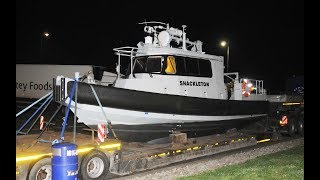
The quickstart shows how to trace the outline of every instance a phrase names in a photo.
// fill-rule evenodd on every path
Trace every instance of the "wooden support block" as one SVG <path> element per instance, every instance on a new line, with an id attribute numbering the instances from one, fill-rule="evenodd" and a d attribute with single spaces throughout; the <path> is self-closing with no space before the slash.
<path id="1" fill-rule="evenodd" d="M 186 143 L 187 141 L 187 134 L 185 133 L 176 133 L 174 134 L 170 134 L 169 137 L 170 142 L 177 143 Z"/>

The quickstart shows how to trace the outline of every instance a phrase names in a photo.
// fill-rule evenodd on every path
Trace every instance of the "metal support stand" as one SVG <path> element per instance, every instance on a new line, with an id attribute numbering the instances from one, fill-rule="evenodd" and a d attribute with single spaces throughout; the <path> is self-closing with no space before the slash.
<path id="1" fill-rule="evenodd" d="M 79 74 L 77 71 L 75 74 L 75 87 L 76 85 L 75 90 L 75 103 L 74 118 L 74 122 L 73 137 L 73 143 L 76 143 L 76 132 L 77 116 L 77 92 L 78 88 L 77 83 L 79 80 Z"/>
<path id="2" fill-rule="evenodd" d="M 112 132 L 114 134 L 112 135 L 116 138 L 114 139 L 118 139 L 111 125 L 111 121 L 107 119 L 107 117 L 104 111 L 101 103 L 93 87 L 92 86 L 91 84 L 90 86 L 98 103 L 100 107 L 105 119 L 106 119 L 108 124 L 107 125 L 108 129 L 109 127 Z"/>
<path id="3" fill-rule="evenodd" d="M 69 98 L 70 98 L 68 106 L 66 107 L 66 111 L 64 119 L 63 126 L 60 136 L 60 139 L 63 140 L 64 140 L 64 134 L 67 122 L 70 109 L 71 103 L 74 93 L 75 89 L 76 81 L 74 81 L 73 86 L 71 92 L 71 94 Z"/>

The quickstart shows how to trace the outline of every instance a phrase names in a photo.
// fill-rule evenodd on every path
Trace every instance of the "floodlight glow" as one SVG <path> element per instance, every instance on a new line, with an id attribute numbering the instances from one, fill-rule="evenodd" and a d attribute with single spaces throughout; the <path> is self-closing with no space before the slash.
<path id="1" fill-rule="evenodd" d="M 225 42 L 227 41 L 223 41 L 220 43 L 222 47 L 225 47 L 227 43 Z"/>

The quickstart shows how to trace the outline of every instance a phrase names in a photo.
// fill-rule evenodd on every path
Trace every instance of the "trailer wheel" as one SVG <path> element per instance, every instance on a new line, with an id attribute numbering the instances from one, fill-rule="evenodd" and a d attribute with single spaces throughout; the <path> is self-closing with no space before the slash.
<path id="1" fill-rule="evenodd" d="M 288 132 L 289 136 L 294 137 L 296 137 L 296 123 L 292 117 L 291 121 L 289 121 L 288 126 Z"/>
<path id="2" fill-rule="evenodd" d="M 108 174 L 110 165 L 107 156 L 103 153 L 99 151 L 92 151 L 84 157 L 81 163 L 80 168 L 80 172 L 83 179 L 91 179 L 100 180 L 104 179 L 107 174 Z"/>
<path id="3" fill-rule="evenodd" d="M 297 127 L 297 129 L 299 136 L 304 136 L 304 123 L 303 119 L 299 119 L 301 120 L 298 120 Z"/>
<path id="4" fill-rule="evenodd" d="M 35 163 L 30 171 L 28 180 L 51 180 L 52 176 L 52 169 L 51 162 L 51 158 L 44 158 Z"/>

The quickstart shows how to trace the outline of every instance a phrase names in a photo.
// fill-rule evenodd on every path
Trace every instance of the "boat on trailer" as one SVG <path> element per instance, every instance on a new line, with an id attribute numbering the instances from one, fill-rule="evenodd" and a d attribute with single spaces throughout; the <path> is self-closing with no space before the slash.
<path id="1" fill-rule="evenodd" d="M 181 29 L 170 27 L 169 24 L 158 22 L 144 22 L 144 31 L 147 35 L 143 42 L 139 42 L 136 47 L 122 47 L 113 49 L 118 58 L 117 67 L 117 79 L 109 86 L 93 82 L 77 82 L 77 105 L 73 96 L 70 109 L 74 112 L 76 104 L 78 121 L 83 123 L 92 128 L 97 129 L 97 125 L 111 123 L 113 129 L 120 140 L 129 141 L 145 141 L 165 137 L 174 132 L 186 132 L 188 137 L 192 137 L 209 134 L 222 133 L 231 128 L 241 129 L 267 116 L 268 110 L 268 102 L 266 98 L 266 92 L 263 86 L 263 81 L 257 80 L 240 79 L 238 73 L 224 73 L 224 57 L 207 54 L 202 50 L 202 42 L 198 40 L 193 42 L 186 38 L 186 28 L 184 24 Z M 58 76 L 56 80 L 54 95 L 57 101 L 69 102 L 69 98 L 75 79 L 68 77 Z"/>

